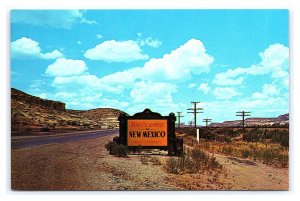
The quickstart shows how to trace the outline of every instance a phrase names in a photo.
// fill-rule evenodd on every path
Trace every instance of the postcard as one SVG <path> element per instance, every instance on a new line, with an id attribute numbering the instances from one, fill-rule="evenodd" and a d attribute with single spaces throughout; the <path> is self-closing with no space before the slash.
<path id="1" fill-rule="evenodd" d="M 179 191 L 194 190 L 289 190 L 289 10 L 208 10 L 187 10 L 12 10 L 10 14 L 11 130 L 11 189 L 15 191 L 84 190 L 162 191 L 169 190 Z"/>

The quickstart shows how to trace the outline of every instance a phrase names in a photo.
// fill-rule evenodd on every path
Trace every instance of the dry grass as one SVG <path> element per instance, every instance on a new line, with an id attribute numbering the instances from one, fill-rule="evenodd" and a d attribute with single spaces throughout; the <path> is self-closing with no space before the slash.
<path id="1" fill-rule="evenodd" d="M 247 158 L 261 161 L 266 164 L 278 166 L 283 167 L 288 167 L 288 159 L 289 161 L 288 153 L 288 149 L 283 147 L 278 144 L 269 144 L 257 142 L 236 142 L 228 143 L 208 142 L 202 142 L 199 146 L 204 149 L 210 152 L 215 153 L 220 153 L 232 156 L 243 158 Z"/>
<path id="2" fill-rule="evenodd" d="M 180 157 L 176 158 L 177 157 L 173 157 L 167 160 L 166 165 L 165 167 L 168 173 L 178 174 L 181 173 L 195 173 L 201 171 L 211 170 L 218 169 L 222 169 L 222 165 L 217 162 L 215 157 L 211 156 L 210 156 L 203 151 L 198 147 L 196 147 L 191 149 L 187 149 L 184 155 Z"/>

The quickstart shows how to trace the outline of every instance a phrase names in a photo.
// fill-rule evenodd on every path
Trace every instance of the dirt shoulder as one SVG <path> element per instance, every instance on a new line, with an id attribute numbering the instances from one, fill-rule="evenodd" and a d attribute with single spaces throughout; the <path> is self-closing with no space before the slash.
<path id="1" fill-rule="evenodd" d="M 11 182 L 13 190 L 231 190 L 286 190 L 288 187 L 288 173 L 287 169 L 272 168 L 259 163 L 254 164 L 242 161 L 221 155 L 215 155 L 218 161 L 223 165 L 224 169 L 216 171 L 208 171 L 204 170 L 198 173 L 190 174 L 186 173 L 180 174 L 171 174 L 166 172 L 164 165 L 169 157 L 160 155 L 145 156 L 148 158 L 156 158 L 160 160 L 161 165 L 155 165 L 150 162 L 143 164 L 140 156 L 132 155 L 126 158 L 120 158 L 109 155 L 104 146 L 107 142 L 112 140 L 115 135 L 112 135 L 93 139 L 64 143 L 48 145 L 32 148 L 28 148 L 13 150 L 11 154 L 12 159 L 11 164 Z"/>
<path id="2" fill-rule="evenodd" d="M 166 180 L 166 174 L 161 166 L 157 166 L 149 164 L 143 166 L 138 156 L 130 156 L 127 158 L 119 158 L 109 155 L 103 146 L 115 136 L 108 136 L 99 138 L 74 142 L 44 146 L 40 147 L 15 150 L 12 151 L 12 189 L 17 190 L 173 190 L 180 189 Z"/>
<path id="3" fill-rule="evenodd" d="M 216 158 L 223 166 L 226 170 L 227 175 L 225 181 L 230 184 L 232 190 L 289 190 L 289 175 L 288 168 L 279 168 L 266 165 L 252 160 L 248 160 L 239 158 L 222 155 L 214 154 Z"/>

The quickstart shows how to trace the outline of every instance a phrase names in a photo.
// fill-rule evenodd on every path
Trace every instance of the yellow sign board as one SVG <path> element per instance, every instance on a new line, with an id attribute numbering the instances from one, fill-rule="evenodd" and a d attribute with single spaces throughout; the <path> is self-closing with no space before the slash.
<path id="1" fill-rule="evenodd" d="M 168 146 L 168 141 L 167 124 L 167 120 L 144 120 L 140 119 L 136 120 L 132 119 L 128 119 L 128 129 L 127 133 L 128 139 L 128 146 Z"/>

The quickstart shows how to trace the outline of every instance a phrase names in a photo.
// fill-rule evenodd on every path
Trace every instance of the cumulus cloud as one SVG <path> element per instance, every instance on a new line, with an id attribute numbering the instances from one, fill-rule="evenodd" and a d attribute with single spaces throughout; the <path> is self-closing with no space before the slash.
<path id="1" fill-rule="evenodd" d="M 251 97 L 253 98 L 251 99 L 265 99 L 279 95 L 279 91 L 280 92 L 276 84 L 272 83 L 273 84 L 264 84 L 262 88 L 262 92 L 257 92 L 253 93 Z"/>
<path id="2" fill-rule="evenodd" d="M 143 53 L 142 50 L 136 41 L 131 40 L 125 41 L 120 41 L 110 40 L 99 44 L 95 47 L 87 50 L 84 55 L 87 58 L 93 60 L 102 60 L 108 62 L 131 62 L 137 60 L 146 60 L 150 57 L 149 56 Z"/>
<path id="3" fill-rule="evenodd" d="M 279 92 L 276 85 L 274 84 L 264 84 L 263 89 L 263 93 L 267 95 L 272 95 L 270 96 L 274 95 L 278 95 L 279 93 Z"/>
<path id="4" fill-rule="evenodd" d="M 78 89 L 75 93 L 75 90 L 71 92 L 61 91 L 58 92 L 53 94 L 52 97 L 56 100 L 58 100 L 67 103 L 66 106 L 67 108 L 78 109 L 88 109 L 95 108 L 99 107 L 101 103 L 102 93 L 98 92 L 91 93 L 91 91 L 81 90 L 83 89 Z"/>
<path id="5" fill-rule="evenodd" d="M 81 60 L 76 60 L 61 58 L 59 58 L 53 63 L 48 66 L 45 73 L 48 75 L 53 76 L 66 76 L 79 75 L 88 69 L 87 68 L 85 62 Z"/>
<path id="6" fill-rule="evenodd" d="M 186 43 L 178 48 L 174 50 L 169 54 L 165 54 L 162 58 L 156 59 L 152 59 L 145 63 L 143 67 L 139 67 L 112 74 L 106 76 L 101 79 L 104 83 L 111 84 L 134 84 L 135 80 L 142 80 L 154 82 L 183 82 L 192 78 L 192 75 L 198 75 L 209 71 L 211 63 L 215 60 L 213 57 L 206 53 L 206 49 L 201 41 L 195 39 L 191 39 Z"/>
<path id="7" fill-rule="evenodd" d="M 253 93 L 251 97 L 254 99 L 264 99 L 268 98 L 268 95 L 264 94 L 260 92 L 256 92 L 254 93 Z"/>
<path id="8" fill-rule="evenodd" d="M 57 28 L 70 29 L 73 25 L 77 23 L 88 24 L 94 24 L 98 23 L 94 20 L 89 20 L 84 17 L 84 11 L 74 10 L 15 10 L 11 12 L 11 22 L 14 23 L 22 23 L 34 26 L 42 26 L 46 27 L 49 26 Z"/>
<path id="9" fill-rule="evenodd" d="M 251 111 L 252 117 L 275 117 L 274 112 L 277 114 L 283 114 L 288 113 L 289 109 L 287 98 L 289 96 L 277 97 L 273 97 L 265 98 L 263 94 L 257 94 L 254 96 L 259 96 L 255 99 L 246 97 L 244 98 L 225 100 L 227 99 L 222 99 L 214 101 L 202 103 L 204 108 L 209 108 L 209 110 L 205 110 L 205 115 L 208 117 L 213 119 L 213 122 L 221 122 L 227 120 L 231 120 L 238 119 L 235 112 L 244 110 L 245 111 Z"/>
<path id="10" fill-rule="evenodd" d="M 244 77 L 240 76 L 251 75 L 263 75 L 270 74 L 271 78 L 272 78 L 276 81 L 280 81 L 284 82 L 284 86 L 287 86 L 288 75 L 289 59 L 289 48 L 281 44 L 271 44 L 264 52 L 260 52 L 259 55 L 261 59 L 260 63 L 253 65 L 247 68 L 242 68 L 230 69 L 225 72 L 220 73 L 216 74 L 215 79 L 214 77 L 213 83 L 220 85 L 239 85 L 243 83 Z"/>
<path id="11" fill-rule="evenodd" d="M 146 39 L 142 39 L 138 40 L 138 41 L 140 45 L 140 46 L 144 46 L 146 45 L 151 47 L 156 48 L 160 47 L 162 45 L 162 41 L 156 40 L 158 39 L 154 39 L 151 37 L 147 37 Z"/>
<path id="12" fill-rule="evenodd" d="M 93 92 L 99 91 L 103 91 L 115 93 L 121 93 L 123 89 L 123 88 L 118 86 L 112 87 L 106 85 L 102 83 L 100 79 L 97 76 L 93 75 L 85 74 L 83 75 L 78 75 L 70 76 L 66 77 L 60 76 L 55 77 L 52 83 L 52 86 L 56 87 L 62 90 L 69 91 L 80 89 L 84 89 L 86 91 L 95 91 Z"/>
<path id="13" fill-rule="evenodd" d="M 213 93 L 217 99 L 230 99 L 235 96 L 239 96 L 241 94 L 235 90 L 235 89 L 227 87 L 216 87 L 214 91 L 213 92 Z"/>
<path id="14" fill-rule="evenodd" d="M 204 92 L 204 94 L 207 94 L 211 88 L 208 86 L 208 83 L 201 83 L 198 89 Z"/>
<path id="15" fill-rule="evenodd" d="M 241 85 L 243 83 L 244 79 L 243 77 L 236 78 L 237 76 L 246 72 L 246 70 L 242 68 L 237 68 L 233 70 L 231 69 L 230 69 L 225 72 L 220 73 L 216 74 L 214 79 L 213 82 L 214 83 L 218 85 L 224 86 L 229 85 Z"/>
<path id="16" fill-rule="evenodd" d="M 140 82 L 136 82 L 133 88 L 130 93 L 130 97 L 132 98 L 133 102 L 154 103 L 159 103 L 166 102 L 171 103 L 172 101 L 172 93 L 177 92 L 176 86 L 168 83 L 149 83 L 142 81 Z"/>
<path id="17" fill-rule="evenodd" d="M 19 59 L 32 58 L 49 59 L 53 59 L 60 58 L 64 56 L 61 52 L 57 50 L 53 50 L 52 52 L 44 53 L 42 53 L 42 50 L 38 42 L 26 37 L 22 37 L 22 38 L 16 40 L 12 42 L 11 43 L 11 54 L 12 58 Z"/>

